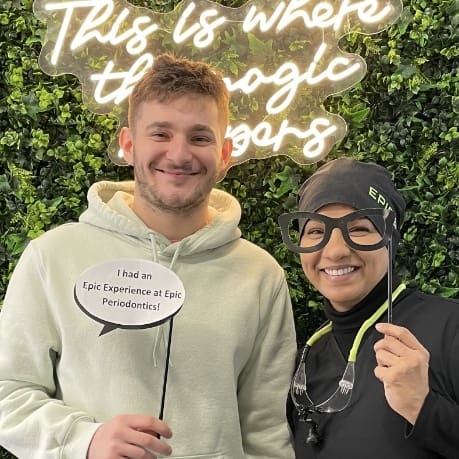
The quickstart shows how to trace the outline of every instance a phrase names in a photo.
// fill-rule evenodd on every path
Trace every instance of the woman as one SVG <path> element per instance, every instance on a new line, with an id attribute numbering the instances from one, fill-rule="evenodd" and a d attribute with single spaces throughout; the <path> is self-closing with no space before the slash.
<path id="1" fill-rule="evenodd" d="M 299 352 L 286 412 L 295 438 L 296 457 L 300 459 L 320 458 L 325 459 L 459 458 L 459 301 L 431 296 L 406 288 L 396 275 L 392 276 L 392 268 L 405 208 L 404 200 L 391 181 L 388 171 L 376 164 L 360 162 L 349 158 L 341 158 L 325 164 L 302 185 L 298 197 L 299 211 L 281 216 L 279 220 L 284 241 L 292 251 L 299 252 L 305 276 L 324 297 L 324 307 L 327 323 L 311 337 Z M 299 231 L 291 230 L 295 222 Z"/>

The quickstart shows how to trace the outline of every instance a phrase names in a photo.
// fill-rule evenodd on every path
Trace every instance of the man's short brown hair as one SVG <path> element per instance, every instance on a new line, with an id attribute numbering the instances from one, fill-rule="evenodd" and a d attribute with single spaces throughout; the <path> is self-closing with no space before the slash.
<path id="1" fill-rule="evenodd" d="M 129 98 L 128 122 L 131 129 L 135 129 L 135 121 L 140 105 L 144 102 L 154 100 L 164 103 L 185 95 L 203 95 L 210 96 L 216 101 L 219 114 L 220 122 L 225 130 L 228 123 L 229 115 L 229 94 L 220 71 L 203 62 L 189 60 L 185 58 L 181 58 L 168 54 L 162 54 L 155 57 L 153 65 L 135 86 Z"/>

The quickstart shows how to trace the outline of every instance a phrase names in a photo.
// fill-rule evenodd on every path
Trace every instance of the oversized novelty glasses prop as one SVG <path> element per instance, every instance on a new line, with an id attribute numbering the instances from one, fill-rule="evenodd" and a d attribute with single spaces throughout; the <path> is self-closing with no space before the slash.
<path id="1" fill-rule="evenodd" d="M 356 357 L 363 335 L 381 316 L 387 309 L 388 321 L 392 322 L 392 302 L 406 286 L 402 284 L 392 294 L 392 265 L 391 238 L 394 221 L 394 215 L 389 209 L 362 209 L 339 218 L 334 218 L 316 213 L 299 211 L 280 215 L 279 220 L 283 240 L 289 249 L 297 253 L 311 253 L 322 249 L 328 243 L 335 227 L 340 230 L 346 244 L 354 250 L 369 251 L 376 250 L 388 246 L 388 299 L 372 316 L 363 323 L 356 336 L 349 354 L 347 364 L 342 377 L 335 392 L 326 401 L 316 404 L 312 401 L 307 392 L 306 379 L 306 359 L 312 345 L 324 335 L 332 330 L 332 324 L 328 323 L 313 334 L 304 347 L 299 363 L 293 378 L 290 391 L 292 400 L 301 421 L 309 423 L 310 427 L 306 440 L 307 443 L 317 444 L 320 440 L 317 430 L 317 424 L 310 415 L 314 413 L 332 413 L 344 410 L 348 405 L 351 399 L 354 385 Z"/>
<path id="2" fill-rule="evenodd" d="M 333 218 L 317 213 L 300 211 L 284 214 L 279 217 L 279 223 L 281 227 L 283 241 L 291 251 L 298 253 L 310 253 L 320 250 L 328 243 L 333 229 L 339 228 L 347 245 L 355 250 L 370 251 L 379 249 L 387 245 L 391 236 L 394 216 L 389 209 L 362 209 L 339 218 Z M 382 234 L 376 228 L 382 228 Z"/>

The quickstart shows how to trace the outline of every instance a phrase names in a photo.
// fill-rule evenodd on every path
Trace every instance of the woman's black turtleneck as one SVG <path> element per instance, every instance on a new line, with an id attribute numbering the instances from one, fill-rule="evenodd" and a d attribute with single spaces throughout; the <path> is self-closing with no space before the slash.
<path id="1" fill-rule="evenodd" d="M 387 274 L 370 292 L 367 296 L 348 311 L 344 312 L 339 312 L 334 309 L 328 299 L 324 299 L 324 312 L 326 316 L 333 324 L 332 332 L 339 347 L 346 360 L 353 343 L 354 337 L 365 320 L 369 318 L 387 299 Z M 397 288 L 400 283 L 400 279 L 394 275 L 393 282 L 393 290 Z"/>

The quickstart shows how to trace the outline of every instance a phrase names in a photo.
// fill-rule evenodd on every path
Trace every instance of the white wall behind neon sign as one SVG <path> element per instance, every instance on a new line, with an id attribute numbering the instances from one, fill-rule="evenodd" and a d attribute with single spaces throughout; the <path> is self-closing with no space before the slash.
<path id="1" fill-rule="evenodd" d="M 84 99 L 89 109 L 97 113 L 115 112 L 120 120 L 120 127 L 127 122 L 127 98 L 133 86 L 153 62 L 154 56 L 166 51 L 217 65 L 224 72 L 226 83 L 231 93 L 231 107 L 232 117 L 228 131 L 234 142 L 233 165 L 252 158 L 262 158 L 285 153 L 300 164 L 313 163 L 325 157 L 333 146 L 343 138 L 346 132 L 346 124 L 340 116 L 327 112 L 321 104 L 327 97 L 350 88 L 363 78 L 366 72 L 366 63 L 360 56 L 343 52 L 338 46 L 339 38 L 352 31 L 370 34 L 380 32 L 397 19 L 402 9 L 401 0 L 332 0 L 250 1 L 240 8 L 225 7 L 207 0 L 184 0 L 171 13 L 160 13 L 134 6 L 123 0 L 34 0 L 35 15 L 47 22 L 47 34 L 40 57 L 41 69 L 51 75 L 70 73 L 76 75 L 82 83 Z M 118 151 L 117 138 L 109 147 L 109 156 L 116 164 L 125 164 Z"/>

